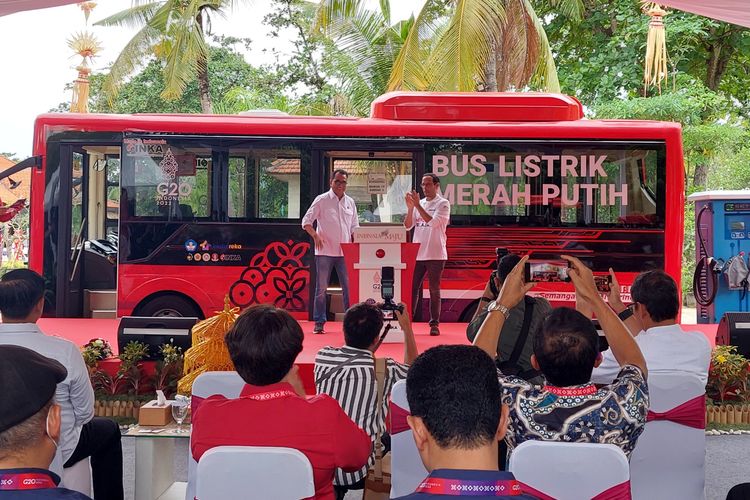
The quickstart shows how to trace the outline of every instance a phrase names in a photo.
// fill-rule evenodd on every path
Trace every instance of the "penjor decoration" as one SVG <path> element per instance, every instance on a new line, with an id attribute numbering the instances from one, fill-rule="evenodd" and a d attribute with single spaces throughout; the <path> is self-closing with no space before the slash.
<path id="1" fill-rule="evenodd" d="M 88 113 L 89 87 L 89 78 L 91 71 L 90 64 L 95 56 L 101 51 L 101 44 L 93 34 L 86 31 L 74 34 L 72 38 L 68 40 L 68 46 L 78 55 L 82 58 L 81 62 L 76 68 L 78 74 L 73 86 L 73 94 L 70 109 L 71 112 Z M 84 13 L 87 25 L 91 11 L 96 7 L 96 2 L 81 2 L 78 5 Z"/>
<path id="2" fill-rule="evenodd" d="M 239 313 L 239 307 L 231 307 L 228 295 L 225 302 L 223 311 L 218 311 L 215 315 L 196 324 L 192 330 L 192 347 L 185 352 L 184 359 L 183 377 L 178 384 L 178 393 L 187 395 L 191 394 L 193 381 L 202 373 L 209 371 L 228 371 L 235 370 L 223 339 L 227 332 L 233 325 Z"/>
<path id="3" fill-rule="evenodd" d="M 650 17 L 646 48 L 646 52 L 644 78 L 644 96 L 649 85 L 656 86 L 660 95 L 662 82 L 667 80 L 668 76 L 667 64 L 668 60 L 666 45 L 666 35 L 663 17 L 668 13 L 659 4 L 651 2 L 644 2 L 642 4 L 643 12 Z"/>

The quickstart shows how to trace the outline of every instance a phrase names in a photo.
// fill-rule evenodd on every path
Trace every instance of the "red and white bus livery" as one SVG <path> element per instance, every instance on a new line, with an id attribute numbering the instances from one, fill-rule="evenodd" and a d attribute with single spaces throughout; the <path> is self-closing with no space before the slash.
<path id="1" fill-rule="evenodd" d="M 100 294 L 116 295 L 116 315 L 209 315 L 220 309 L 227 294 L 236 305 L 271 302 L 306 318 L 310 309 L 314 267 L 309 238 L 300 227 L 301 217 L 316 195 L 328 190 L 330 172 L 341 167 L 350 173 L 347 193 L 355 199 L 361 224 L 402 224 L 405 213 L 404 193 L 417 187 L 424 172 L 436 173 L 452 208 L 448 237 L 448 258 L 441 288 L 444 321 L 468 320 L 496 262 L 496 249 L 529 254 L 537 261 L 559 261 L 561 254 L 576 255 L 601 275 L 615 268 L 626 293 L 636 273 L 652 268 L 663 268 L 679 282 L 683 231 L 683 167 L 680 125 L 662 122 L 584 119 L 581 103 L 564 95 L 516 93 L 391 93 L 374 101 L 370 118 L 246 115 L 155 115 L 46 114 L 36 120 L 33 156 L 9 172 L 32 168 L 30 266 L 43 274 L 48 285 L 48 314 L 65 317 L 107 315 Z M 573 289 L 569 282 L 539 282 L 534 292 L 559 303 L 573 303 Z"/>

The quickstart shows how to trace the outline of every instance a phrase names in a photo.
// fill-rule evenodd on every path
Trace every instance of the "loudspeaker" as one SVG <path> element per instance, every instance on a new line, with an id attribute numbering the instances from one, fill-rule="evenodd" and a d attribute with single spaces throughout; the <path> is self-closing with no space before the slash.
<path id="1" fill-rule="evenodd" d="M 716 345 L 732 345 L 737 346 L 737 352 L 746 357 L 750 357 L 750 312 L 726 312 L 721 319 L 717 330 Z"/>
<path id="2" fill-rule="evenodd" d="M 162 344 L 170 343 L 182 348 L 183 353 L 192 346 L 192 337 L 191 330 L 199 318 L 191 317 L 144 317 L 126 316 L 121 318 L 118 329 L 118 344 L 119 352 L 123 352 L 125 345 L 131 341 L 138 341 L 143 342 L 149 346 L 147 360 L 157 360 L 162 358 L 159 349 Z"/>

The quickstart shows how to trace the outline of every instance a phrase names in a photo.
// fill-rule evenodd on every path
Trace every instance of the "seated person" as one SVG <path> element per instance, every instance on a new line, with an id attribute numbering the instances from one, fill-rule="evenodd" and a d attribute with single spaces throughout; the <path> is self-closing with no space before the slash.
<path id="1" fill-rule="evenodd" d="M 504 322 L 497 349 L 497 356 L 501 371 L 507 375 L 515 375 L 534 383 L 544 383 L 540 373 L 531 366 L 530 360 L 533 349 L 533 337 L 543 321 L 552 309 L 548 301 L 541 297 L 526 296 L 516 306 L 511 309 L 508 321 Z M 467 328 L 467 336 L 470 341 L 474 341 L 478 331 L 487 315 L 487 306 L 497 298 L 497 293 L 502 287 L 504 281 L 521 258 L 518 254 L 507 254 L 499 260 L 494 279 L 495 293 L 492 284 L 488 281 L 476 312 L 471 322 Z M 526 319 L 527 312 L 531 315 Z M 522 340 L 523 344 L 517 345 Z"/>
<path id="2" fill-rule="evenodd" d="M 404 365 L 386 357 L 383 385 L 383 399 L 381 408 L 377 408 L 377 387 L 375 373 L 375 352 L 380 345 L 380 335 L 384 325 L 383 313 L 375 304 L 359 303 L 347 310 L 343 323 L 345 346 L 339 348 L 325 347 L 317 353 L 314 369 L 317 393 L 329 395 L 337 400 L 343 409 L 359 427 L 366 431 L 374 443 L 376 436 L 381 435 L 386 446 L 385 454 L 389 448 L 389 439 L 385 432 L 385 418 L 391 391 L 394 383 L 405 378 L 408 368 L 418 353 L 408 313 L 393 311 L 405 335 Z M 350 474 L 338 469 L 334 481 L 337 497 L 342 499 L 348 489 L 363 489 L 368 467 L 374 465 L 374 451 L 366 466 Z"/>
<path id="3" fill-rule="evenodd" d="M 501 403 L 501 392 L 494 363 L 484 352 L 474 346 L 442 345 L 427 350 L 415 360 L 408 373 L 407 382 L 407 397 L 410 409 L 407 419 L 423 464 L 430 474 L 414 493 L 399 498 L 406 499 L 450 498 L 454 496 L 468 496 L 475 498 L 498 498 L 531 499 L 535 497 L 521 494 L 521 487 L 510 472 L 498 472 L 498 442 L 505 435 L 508 421 L 508 407 Z M 488 488 L 484 496 L 476 490 L 467 490 L 464 495 L 459 492 L 451 492 L 447 483 Z M 505 495 L 499 490 L 500 486 L 507 488 Z"/>
<path id="4" fill-rule="evenodd" d="M 634 303 L 629 309 L 623 304 L 619 292 L 620 288 L 614 273 L 611 269 L 612 284 L 609 296 L 609 304 L 629 328 L 641 350 L 651 373 L 664 372 L 680 372 L 697 376 L 706 385 L 711 353 L 711 347 L 704 334 L 696 331 L 685 331 L 678 325 L 679 305 L 679 295 L 676 283 L 668 274 L 660 270 L 647 271 L 637 276 L 631 287 L 631 295 Z M 602 363 L 593 370 L 591 381 L 598 384 L 611 384 L 620 369 L 611 349 L 604 351 Z"/>
<path id="5" fill-rule="evenodd" d="M 57 487 L 61 478 L 49 470 L 61 437 L 61 407 L 54 402 L 56 387 L 67 377 L 67 371 L 62 364 L 24 347 L 13 345 L 0 345 L 0 444 L 0 496 L 3 500 L 50 499 L 91 500 L 87 496 L 75 491 Z"/>
<path id="6" fill-rule="evenodd" d="M 62 427 L 58 452 L 50 469 L 59 474 L 64 466 L 68 468 L 90 456 L 94 496 L 111 500 L 124 499 L 123 480 L 123 461 L 120 429 L 117 423 L 107 417 L 94 417 L 94 394 L 88 371 L 78 346 L 67 340 L 43 333 L 36 323 L 42 314 L 44 306 L 44 280 L 38 273 L 28 269 L 15 269 L 4 274 L 0 280 L 0 312 L 2 316 L 0 327 L 0 344 L 10 344 L 24 346 L 59 362 L 66 368 L 67 376 L 63 382 L 58 385 L 55 398 L 57 404 L 61 407 Z"/>
<path id="7" fill-rule="evenodd" d="M 623 323 L 598 294 L 592 272 L 576 258 L 563 256 L 572 265 L 569 274 L 578 295 L 596 313 L 609 344 L 621 367 L 614 383 L 597 389 L 590 381 L 592 370 L 600 361 L 597 332 L 592 322 L 581 313 L 564 307 L 553 310 L 534 337 L 532 365 L 541 371 L 548 384 L 544 386 L 536 386 L 516 377 L 499 375 L 503 391 L 503 403 L 510 407 L 510 425 L 506 439 L 509 450 L 527 440 L 539 440 L 617 444 L 629 457 L 643 429 L 649 407 L 646 364 L 637 344 Z M 507 277 L 497 299 L 488 308 L 489 313 L 475 340 L 475 344 L 493 357 L 496 353 L 498 337 L 510 311 L 535 284 L 523 282 L 523 272 L 528 256 L 524 256 Z"/>
<path id="8" fill-rule="evenodd" d="M 316 492 L 315 499 L 334 499 L 332 483 L 336 467 L 355 472 L 366 464 L 371 450 L 370 438 L 343 411 L 337 401 L 326 395 L 318 395 L 307 400 L 294 361 L 302 350 L 303 332 L 296 320 L 285 310 L 268 305 L 256 305 L 244 310 L 224 338 L 235 369 L 246 383 L 238 399 L 228 399 L 222 396 L 212 396 L 203 401 L 193 416 L 191 443 L 193 457 L 198 461 L 205 452 L 216 446 L 231 445 L 287 447 L 297 449 L 307 456 L 313 468 Z"/>

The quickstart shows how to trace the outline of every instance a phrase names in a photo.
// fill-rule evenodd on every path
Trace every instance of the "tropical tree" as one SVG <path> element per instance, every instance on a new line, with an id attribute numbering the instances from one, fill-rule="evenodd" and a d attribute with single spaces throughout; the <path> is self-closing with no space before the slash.
<path id="1" fill-rule="evenodd" d="M 168 0 L 152 1 L 134 0 L 132 7 L 101 20 L 95 24 L 105 26 L 127 26 L 140 28 L 115 60 L 103 84 L 103 91 L 112 99 L 127 77 L 131 75 L 150 57 L 155 56 L 161 61 L 165 86 L 162 95 L 166 100 L 173 100 L 180 97 L 191 80 L 197 79 L 202 113 L 212 113 L 212 103 L 208 71 L 208 47 L 205 36 L 212 15 L 224 13 L 234 6 L 235 0 Z"/>
<path id="2" fill-rule="evenodd" d="M 522 89 L 527 87 L 559 91 L 556 69 L 544 29 L 530 2 L 526 0 L 427 0 L 417 16 L 393 24 L 390 18 L 390 4 L 388 0 L 381 0 L 379 11 L 368 10 L 363 0 L 320 0 L 316 25 L 337 42 L 343 53 L 338 56 L 344 84 L 353 100 L 355 109 L 361 109 L 360 101 L 370 100 L 386 90 L 430 90 L 457 91 Z M 567 15 L 576 16 L 581 11 L 580 0 L 556 0 L 555 5 Z"/>

